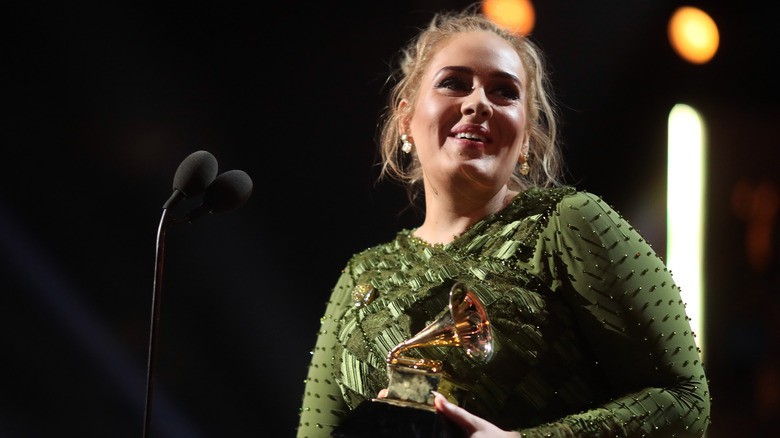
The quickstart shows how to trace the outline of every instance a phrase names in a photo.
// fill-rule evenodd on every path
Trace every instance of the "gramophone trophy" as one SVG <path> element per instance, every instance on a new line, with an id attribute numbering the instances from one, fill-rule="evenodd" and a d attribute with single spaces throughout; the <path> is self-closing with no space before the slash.
<path id="1" fill-rule="evenodd" d="M 433 391 L 438 392 L 457 404 L 462 403 L 465 390 L 453 383 L 442 370 L 442 361 L 405 357 L 400 354 L 409 349 L 438 346 L 463 348 L 469 356 L 487 362 L 493 354 L 490 324 L 483 306 L 476 295 L 460 282 L 450 289 L 448 311 L 413 337 L 395 346 L 386 356 L 389 382 L 386 396 L 361 403 L 334 431 L 331 436 L 344 438 L 373 437 L 457 437 L 462 435 L 457 427 L 435 413 Z"/>

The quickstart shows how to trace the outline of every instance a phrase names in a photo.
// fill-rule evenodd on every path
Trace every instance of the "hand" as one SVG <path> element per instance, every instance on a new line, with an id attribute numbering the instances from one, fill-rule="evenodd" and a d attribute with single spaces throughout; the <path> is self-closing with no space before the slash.
<path id="1" fill-rule="evenodd" d="M 467 437 L 474 438 L 488 438 L 492 437 L 497 438 L 518 438 L 522 435 L 516 432 L 502 430 L 493 424 L 447 401 L 445 397 L 436 392 L 434 403 L 436 411 L 453 421 L 456 424 L 464 431 Z"/>

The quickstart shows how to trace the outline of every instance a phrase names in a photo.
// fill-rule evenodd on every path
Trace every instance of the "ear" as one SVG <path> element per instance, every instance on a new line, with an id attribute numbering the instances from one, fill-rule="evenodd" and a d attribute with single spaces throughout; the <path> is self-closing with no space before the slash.
<path id="1" fill-rule="evenodd" d="M 530 147 L 530 133 L 524 135 L 525 139 L 524 137 L 523 145 L 521 149 L 521 155 L 524 155 L 529 153 Z"/>
<path id="2" fill-rule="evenodd" d="M 522 163 L 526 162 L 526 157 L 528 157 L 530 146 L 529 141 L 530 143 L 530 135 L 526 135 L 524 139 L 520 151 L 517 161 L 519 162 L 517 163 Z"/>
<path id="3" fill-rule="evenodd" d="M 404 134 L 411 135 L 411 119 L 412 119 L 408 100 L 403 99 L 399 103 L 397 110 L 397 112 L 399 115 L 399 125 L 398 127 L 400 134 Z"/>

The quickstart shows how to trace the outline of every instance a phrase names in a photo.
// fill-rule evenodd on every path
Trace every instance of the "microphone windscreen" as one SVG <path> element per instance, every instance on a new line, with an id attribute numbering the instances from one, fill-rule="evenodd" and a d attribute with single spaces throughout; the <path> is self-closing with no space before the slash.
<path id="1" fill-rule="evenodd" d="M 253 189 L 253 182 L 246 172 L 239 170 L 230 170 L 219 175 L 208 188 L 204 196 L 203 204 L 211 213 L 219 213 L 231 211 L 243 205 L 250 196 Z"/>
<path id="2" fill-rule="evenodd" d="M 191 154 L 182 161 L 175 174 L 173 184 L 173 189 L 181 192 L 188 197 L 195 196 L 203 192 L 214 181 L 218 171 L 218 166 L 216 158 L 209 152 L 201 150 Z"/>

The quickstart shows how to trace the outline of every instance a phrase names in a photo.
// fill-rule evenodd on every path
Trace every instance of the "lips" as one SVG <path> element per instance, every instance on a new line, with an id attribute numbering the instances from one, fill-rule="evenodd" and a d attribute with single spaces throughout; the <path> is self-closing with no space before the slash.
<path id="1" fill-rule="evenodd" d="M 467 132 L 463 132 L 461 133 L 455 134 L 455 138 L 467 139 L 485 142 L 487 141 L 486 137 L 483 136 L 479 134 Z"/>
<path id="2" fill-rule="evenodd" d="M 476 125 L 463 125 L 456 127 L 451 131 L 450 136 L 459 139 L 463 139 L 485 143 L 489 143 L 491 140 L 488 130 L 482 126 Z"/>

